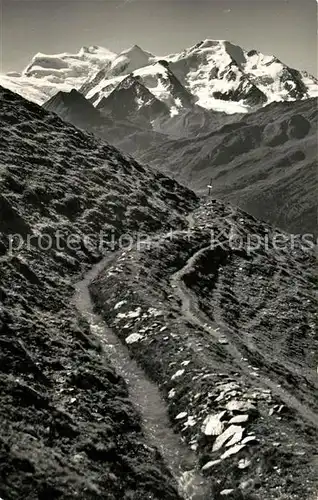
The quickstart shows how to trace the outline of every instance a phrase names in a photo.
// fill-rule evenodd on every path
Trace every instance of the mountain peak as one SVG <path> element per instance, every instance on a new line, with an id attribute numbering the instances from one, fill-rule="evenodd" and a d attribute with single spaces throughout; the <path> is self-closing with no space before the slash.
<path id="1" fill-rule="evenodd" d="M 63 120 L 69 121 L 80 127 L 83 125 L 98 125 L 102 120 L 100 113 L 82 94 L 75 89 L 73 89 L 68 92 L 60 91 L 56 94 L 48 101 L 43 104 L 43 108 L 49 111 L 57 113 Z"/>
<path id="2" fill-rule="evenodd" d="M 138 79 L 134 77 L 133 73 L 131 73 L 121 81 L 118 85 L 115 90 L 126 89 L 127 89 L 135 85 L 141 85 Z"/>
<path id="3" fill-rule="evenodd" d="M 149 125 L 150 121 L 157 117 L 165 115 L 169 115 L 169 111 L 166 105 L 158 99 L 143 84 L 139 77 L 130 74 L 120 82 L 117 86 L 107 97 L 103 97 L 97 107 L 104 115 L 109 114 L 113 117 L 121 120 L 126 119 L 136 119 Z"/>
<path id="4" fill-rule="evenodd" d="M 149 52 L 142 49 L 139 45 L 136 44 L 121 52 L 119 55 L 126 55 L 126 56 L 134 54 L 142 54 L 147 56 L 148 57 L 154 57 L 154 55 Z"/>
<path id="5" fill-rule="evenodd" d="M 99 45 L 83 46 L 77 54 L 65 53 L 47 55 L 39 52 L 34 57 L 20 77 L 17 73 L 0 77 L 3 85 L 38 103 L 43 103 L 59 90 L 67 91 L 73 88 L 79 89 L 95 105 L 110 94 L 122 80 L 132 73 L 136 76 L 140 76 L 142 82 L 158 99 L 171 105 L 171 89 L 177 79 L 188 94 L 193 96 L 197 104 L 208 109 L 223 110 L 226 102 L 226 113 L 231 106 L 234 112 L 245 112 L 258 106 L 275 101 L 297 100 L 318 95 L 317 80 L 307 73 L 293 69 L 279 60 L 276 56 L 264 54 L 257 50 L 247 50 L 229 40 L 206 38 L 178 53 L 157 57 L 135 44 L 118 55 Z M 252 103 L 246 96 L 253 96 Z"/>
<path id="6" fill-rule="evenodd" d="M 77 54 L 80 55 L 88 54 L 93 55 L 108 56 L 111 58 L 113 58 L 117 56 L 117 54 L 104 47 L 96 45 L 93 45 L 89 46 L 82 46 Z"/>

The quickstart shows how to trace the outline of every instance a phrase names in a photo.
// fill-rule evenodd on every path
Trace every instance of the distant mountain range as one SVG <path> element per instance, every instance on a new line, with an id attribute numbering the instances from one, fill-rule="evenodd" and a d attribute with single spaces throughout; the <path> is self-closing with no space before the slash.
<path id="1" fill-rule="evenodd" d="M 318 95 L 317 79 L 305 72 L 291 68 L 274 56 L 267 56 L 256 50 L 248 51 L 230 42 L 221 40 L 205 40 L 179 53 L 160 57 L 145 51 L 136 45 L 120 54 L 115 54 L 102 47 L 84 47 L 76 54 L 65 53 L 54 55 L 36 54 L 30 63 L 22 73 L 11 73 L 0 76 L 0 84 L 41 105 L 58 91 L 69 91 L 74 88 L 78 90 L 96 106 L 116 89 L 121 90 L 120 84 L 124 81 L 126 90 L 131 87 L 139 106 L 147 105 L 136 94 L 136 81 L 151 93 L 154 98 L 168 106 L 171 117 L 194 104 L 206 109 L 234 113 L 244 113 L 275 101 L 296 100 L 308 98 Z"/>

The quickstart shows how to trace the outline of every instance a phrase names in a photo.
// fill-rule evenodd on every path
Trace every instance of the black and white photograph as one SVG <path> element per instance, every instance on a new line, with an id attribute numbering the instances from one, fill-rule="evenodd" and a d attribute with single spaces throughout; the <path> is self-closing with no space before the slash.
<path id="1" fill-rule="evenodd" d="M 318 101 L 317 0 L 0 0 L 0 500 L 318 500 L 318 304 L 317 299 Z"/>

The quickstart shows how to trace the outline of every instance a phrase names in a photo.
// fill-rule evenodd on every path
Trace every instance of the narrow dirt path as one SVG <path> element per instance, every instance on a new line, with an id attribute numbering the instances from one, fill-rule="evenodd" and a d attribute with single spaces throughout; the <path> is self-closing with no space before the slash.
<path id="1" fill-rule="evenodd" d="M 223 348 L 236 364 L 239 370 L 244 372 L 247 377 L 251 378 L 251 370 L 248 366 L 248 362 L 244 361 L 244 357 L 237 347 L 232 343 L 223 331 L 229 329 L 224 325 L 220 325 L 212 321 L 200 308 L 195 298 L 192 293 L 186 286 L 183 280 L 183 276 L 193 267 L 193 265 L 210 246 L 201 249 L 191 256 L 183 268 L 179 270 L 171 276 L 170 282 L 175 296 L 181 303 L 181 312 L 184 318 L 194 326 L 199 328 L 206 333 L 206 339 L 211 342 L 211 338 L 223 344 Z M 293 395 L 264 375 L 258 379 L 258 383 L 261 383 L 272 391 L 272 394 L 277 396 L 288 406 L 292 408 L 308 422 L 316 428 L 318 428 L 318 420 L 316 414 Z M 191 347 L 195 350 L 195 342 L 191 342 Z"/>
<path id="2" fill-rule="evenodd" d="M 156 384 L 150 381 L 144 372 L 130 356 L 128 349 L 105 323 L 101 316 L 95 313 L 88 287 L 97 275 L 112 264 L 119 254 L 113 254 L 105 258 L 91 269 L 85 276 L 83 280 L 75 285 L 76 291 L 74 301 L 76 307 L 79 312 L 89 323 L 91 331 L 99 340 L 105 353 L 119 375 L 123 377 L 128 386 L 130 398 L 142 418 L 143 431 L 149 443 L 158 449 L 170 469 L 178 484 L 180 493 L 186 500 L 207 500 L 209 496 L 209 486 L 201 474 L 196 471 L 197 457 L 179 438 L 172 430 L 168 416 L 166 404 Z"/>

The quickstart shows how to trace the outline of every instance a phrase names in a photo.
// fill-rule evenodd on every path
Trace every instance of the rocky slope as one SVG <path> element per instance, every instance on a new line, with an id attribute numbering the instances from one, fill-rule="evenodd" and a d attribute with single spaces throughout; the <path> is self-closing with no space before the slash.
<path id="1" fill-rule="evenodd" d="M 293 103 L 273 103 L 265 108 L 238 119 L 233 119 L 223 126 L 219 125 L 210 132 L 204 132 L 183 138 L 170 139 L 161 144 L 159 143 L 145 151 L 141 148 L 133 153 L 139 160 L 173 176 L 196 191 L 203 194 L 207 194 L 207 185 L 212 182 L 214 195 L 235 204 L 257 217 L 270 222 L 285 230 L 296 233 L 316 233 L 316 198 L 317 186 L 316 171 L 317 149 L 317 99 L 309 99 Z"/>
<path id="2" fill-rule="evenodd" d="M 140 415 L 130 401 L 127 386 L 114 370 L 97 337 L 93 335 L 86 320 L 80 317 L 72 303 L 73 282 L 107 250 L 120 235 L 148 234 L 166 228 L 185 225 L 184 215 L 196 205 L 195 195 L 175 182 L 140 165 L 114 148 L 77 129 L 32 103 L 0 87 L 0 187 L 0 428 L 0 497 L 7 500 L 59 498 L 64 499 L 110 499 L 179 498 L 175 482 L 159 454 L 144 437 Z"/>
<path id="3" fill-rule="evenodd" d="M 241 211 L 213 200 L 196 211 L 189 219 L 189 231 L 172 231 L 150 239 L 139 248 L 119 252 L 113 263 L 109 264 L 91 284 L 93 298 L 106 321 L 129 348 L 132 355 L 162 389 L 168 405 L 171 423 L 197 455 L 202 471 L 210 481 L 212 494 L 208 498 L 218 499 L 289 500 L 303 498 L 314 500 L 318 492 L 315 471 L 317 463 L 316 442 L 317 379 L 315 354 L 317 305 L 314 299 L 314 260 L 310 246 L 301 240 L 293 241 L 289 235 L 278 232 Z"/>

